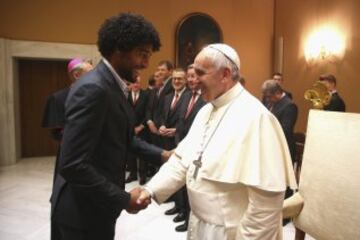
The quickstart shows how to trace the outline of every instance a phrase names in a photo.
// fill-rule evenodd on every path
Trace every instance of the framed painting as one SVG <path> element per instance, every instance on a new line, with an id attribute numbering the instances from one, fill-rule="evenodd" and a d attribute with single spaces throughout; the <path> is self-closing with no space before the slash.
<path id="1" fill-rule="evenodd" d="M 193 63 L 195 57 L 199 52 L 202 48 L 209 44 L 214 43 L 219 43 L 223 41 L 222 31 L 216 21 L 210 16 L 206 14 L 202 13 L 193 13 L 186 16 L 179 22 L 176 33 L 176 58 L 175 62 L 177 67 L 181 67 L 186 69 L 187 66 Z"/>

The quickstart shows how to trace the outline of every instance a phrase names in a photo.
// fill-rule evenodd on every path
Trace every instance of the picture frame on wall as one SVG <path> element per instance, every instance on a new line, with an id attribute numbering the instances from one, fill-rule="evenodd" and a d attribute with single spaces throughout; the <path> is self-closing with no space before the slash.
<path id="1" fill-rule="evenodd" d="M 209 44 L 214 43 L 219 43 L 223 42 L 223 35 L 220 27 L 218 23 L 209 15 L 202 13 L 191 13 L 180 20 L 180 21 L 177 27 L 176 35 L 175 40 L 176 38 L 176 57 L 175 62 L 177 67 L 181 67 L 185 69 L 189 65 L 193 63 L 195 57 L 200 51 L 204 47 Z"/>

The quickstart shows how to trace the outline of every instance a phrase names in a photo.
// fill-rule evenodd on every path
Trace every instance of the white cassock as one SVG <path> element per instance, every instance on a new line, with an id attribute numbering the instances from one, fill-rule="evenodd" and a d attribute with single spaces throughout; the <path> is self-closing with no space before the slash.
<path id="1" fill-rule="evenodd" d="M 296 189 L 296 183 L 286 141 L 281 127 L 275 117 L 254 97 L 245 90 L 240 84 L 235 84 L 230 90 L 202 108 L 199 112 L 187 136 L 179 145 L 167 163 L 162 166 L 160 170 L 147 185 L 157 202 L 161 203 L 186 183 L 191 209 L 188 232 L 188 239 L 203 240 L 214 240 L 255 239 L 263 240 L 272 239 L 282 239 L 282 207 L 286 186 Z M 195 166 L 192 162 L 198 158 L 203 149 L 202 164 L 195 180 L 194 176 Z"/>

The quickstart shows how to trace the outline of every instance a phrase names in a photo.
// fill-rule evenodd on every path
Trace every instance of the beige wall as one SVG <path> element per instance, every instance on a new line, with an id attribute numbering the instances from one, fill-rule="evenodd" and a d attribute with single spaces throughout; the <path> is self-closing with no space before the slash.
<path id="1" fill-rule="evenodd" d="M 247 85 L 250 90 L 259 95 L 259 89 L 262 81 L 267 78 L 272 71 L 273 8 L 274 0 L 209 0 L 205 1 L 193 0 L 156 0 L 152 1 L 144 0 L 106 0 L 72 1 L 66 4 L 61 1 L 49 1 L 45 0 L 21 1 L 2 0 L 0 8 L 0 37 L 23 40 L 94 44 L 96 41 L 98 28 L 105 18 L 119 12 L 130 11 L 142 14 L 154 24 L 160 33 L 163 46 L 160 52 L 153 56 L 149 69 L 144 71 L 143 78 L 147 78 L 155 68 L 158 61 L 164 59 L 175 60 L 175 32 L 177 24 L 181 18 L 192 12 L 201 12 L 209 14 L 217 20 L 223 32 L 224 41 L 235 47 L 239 52 L 242 63 L 242 72 L 246 77 L 248 81 Z"/>
<path id="2" fill-rule="evenodd" d="M 0 165 L 14 164 L 18 159 L 18 152 L 20 148 L 14 122 L 18 121 L 16 108 L 17 94 L 15 73 L 12 62 L 15 57 L 70 58 L 69 51 L 75 54 L 79 53 L 97 60 L 96 55 L 93 50 L 97 37 L 97 30 L 105 18 L 120 12 L 136 12 L 141 14 L 151 21 L 159 31 L 163 46 L 160 52 L 153 55 L 148 69 L 144 71 L 142 75 L 145 83 L 148 76 L 154 71 L 158 61 L 168 59 L 174 61 L 175 55 L 175 33 L 178 22 L 185 16 L 194 12 L 201 12 L 211 15 L 218 23 L 223 32 L 224 41 L 234 47 L 239 53 L 242 65 L 241 72 L 246 76 L 248 89 L 259 97 L 261 83 L 272 73 L 273 38 L 274 0 L 209 0 L 205 1 L 195 0 L 155 0 L 151 1 L 143 0 L 111 0 L 65 1 L 58 1 L 36 0 L 29 1 L 23 0 L 16 1 L 8 0 L 0 0 L 0 63 L 4 61 L 4 65 L 0 65 L 0 106 L 0 122 L 6 131 L 0 131 L 0 149 L 8 149 L 0 153 Z M 89 49 L 85 51 L 77 51 L 76 46 L 80 46 L 80 50 Z"/>
<path id="3" fill-rule="evenodd" d="M 23 0 L 19 1 L 1 0 L 0 5 L 0 37 L 11 39 L 54 42 L 96 44 L 97 30 L 106 17 L 113 15 L 119 12 L 130 11 L 142 14 L 153 23 L 159 31 L 163 45 L 159 53 L 154 54 L 148 69 L 143 72 L 143 83 L 154 70 L 158 61 L 164 59 L 175 60 L 175 30 L 180 19 L 190 13 L 201 12 L 211 15 L 219 24 L 222 30 L 225 42 L 235 47 L 240 55 L 242 65 L 241 70 L 247 81 L 247 88 L 254 94 L 259 97 L 261 83 L 268 78 L 273 70 L 273 38 L 275 34 L 275 42 L 282 36 L 284 40 L 283 71 L 285 79 L 285 88 L 293 93 L 294 99 L 299 107 L 299 119 L 296 127 L 297 131 L 304 131 L 310 104 L 303 99 L 303 94 L 317 78 L 319 74 L 329 72 L 335 74 L 338 79 L 338 90 L 346 102 L 347 110 L 351 112 L 360 112 L 360 94 L 355 93 L 360 87 L 356 72 L 360 67 L 359 25 L 360 21 L 360 1 L 354 0 L 227 0 L 220 1 L 214 0 L 201 1 L 197 0 L 155 0 L 151 1 L 143 0 L 134 1 L 130 0 L 103 0 L 75 1 L 65 4 L 60 1 L 37 0 L 29 1 Z M 323 61 L 310 64 L 306 63 L 303 53 L 303 43 L 310 31 L 327 22 L 331 22 L 340 27 L 346 38 L 346 51 L 343 59 L 331 62 Z"/>
<path id="4" fill-rule="evenodd" d="M 360 34 L 359 30 L 360 18 L 359 12 L 360 8 L 360 1 L 356 0 L 275 0 L 275 38 L 284 37 L 284 66 L 283 71 L 285 79 L 285 88 L 293 93 L 295 101 L 299 107 L 300 113 L 296 129 L 300 131 L 304 131 L 306 126 L 308 112 L 310 104 L 304 100 L 303 96 L 305 90 L 309 88 L 321 73 L 332 73 L 338 78 L 338 91 L 345 101 L 348 112 L 360 112 L 360 96 L 359 91 L 360 87 L 360 83 L 358 75 L 360 68 Z M 303 51 L 303 43 L 310 32 L 317 27 L 327 23 L 331 23 L 340 28 L 346 39 L 346 50 L 344 58 L 330 61 L 320 61 L 309 64 L 305 61 Z"/>

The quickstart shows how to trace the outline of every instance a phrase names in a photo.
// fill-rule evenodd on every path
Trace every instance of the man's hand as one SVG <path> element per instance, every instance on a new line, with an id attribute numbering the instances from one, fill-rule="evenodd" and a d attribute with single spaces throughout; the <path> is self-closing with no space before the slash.
<path id="1" fill-rule="evenodd" d="M 163 136 L 170 137 L 174 137 L 176 132 L 176 128 L 167 128 L 166 134 Z"/>
<path id="2" fill-rule="evenodd" d="M 142 191 L 145 191 L 140 187 L 136 187 L 130 191 L 131 199 L 130 197 L 130 202 L 128 207 L 126 210 L 128 213 L 133 214 L 137 213 L 141 210 L 147 208 L 147 207 L 151 202 L 151 198 L 146 198 L 142 197 L 143 200 L 138 202 L 138 198 L 143 195 L 141 195 Z"/>
<path id="3" fill-rule="evenodd" d="M 163 150 L 161 154 L 161 158 L 163 162 L 165 162 L 169 159 L 172 154 L 173 154 L 174 150 L 169 151 L 165 150 Z"/>
<path id="4" fill-rule="evenodd" d="M 162 137 L 165 133 L 166 135 L 167 128 L 163 125 L 162 126 L 161 125 L 159 129 L 159 133 Z"/>
<path id="5" fill-rule="evenodd" d="M 146 189 L 142 188 L 142 190 L 137 200 L 137 204 L 140 204 L 141 205 L 149 201 L 151 201 L 151 195 Z"/>
<path id="6" fill-rule="evenodd" d="M 144 129 L 144 125 L 140 124 L 139 126 L 135 127 L 134 131 L 135 133 L 135 135 L 137 135 Z"/>
<path id="7" fill-rule="evenodd" d="M 159 133 L 157 128 L 154 123 L 155 122 L 150 121 L 149 123 L 148 121 L 148 126 L 151 133 L 158 135 Z"/>
<path id="8" fill-rule="evenodd" d="M 165 126 L 161 126 L 159 129 L 159 132 L 161 136 L 167 137 L 171 137 L 175 136 L 176 128 L 166 128 Z"/>

